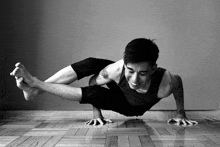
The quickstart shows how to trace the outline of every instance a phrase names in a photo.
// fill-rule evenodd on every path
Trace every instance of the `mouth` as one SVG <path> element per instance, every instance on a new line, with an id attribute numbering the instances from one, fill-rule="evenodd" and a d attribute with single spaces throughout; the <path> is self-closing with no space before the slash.
<path id="1" fill-rule="evenodd" d="M 136 87 L 141 84 L 137 83 L 131 83 L 133 82 L 129 83 L 134 87 Z"/>

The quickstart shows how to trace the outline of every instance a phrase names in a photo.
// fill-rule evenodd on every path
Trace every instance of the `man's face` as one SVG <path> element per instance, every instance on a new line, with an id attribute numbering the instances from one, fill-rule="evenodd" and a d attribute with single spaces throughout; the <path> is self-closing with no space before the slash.
<path id="1" fill-rule="evenodd" d="M 124 65 L 125 67 L 125 76 L 131 89 L 136 90 L 140 88 L 144 88 L 146 85 L 150 80 L 150 78 L 154 71 L 154 68 L 147 62 L 141 62 L 139 63 L 126 63 L 128 64 Z"/>

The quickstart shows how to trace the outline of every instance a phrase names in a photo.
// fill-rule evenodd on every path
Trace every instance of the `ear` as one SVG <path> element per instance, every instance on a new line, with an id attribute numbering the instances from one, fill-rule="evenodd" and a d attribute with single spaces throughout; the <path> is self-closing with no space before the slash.
<path id="1" fill-rule="evenodd" d="M 155 64 L 152 68 L 152 70 L 156 71 L 157 67 L 157 64 Z"/>
<path id="2" fill-rule="evenodd" d="M 152 71 L 151 74 L 153 74 L 157 69 L 157 64 L 156 64 L 152 67 Z"/>

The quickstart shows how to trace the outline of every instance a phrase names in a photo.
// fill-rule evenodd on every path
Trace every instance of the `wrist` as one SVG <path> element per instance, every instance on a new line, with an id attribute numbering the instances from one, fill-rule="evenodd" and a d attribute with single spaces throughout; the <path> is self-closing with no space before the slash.
<path id="1" fill-rule="evenodd" d="M 177 112 L 176 117 L 177 118 L 186 118 L 186 116 L 185 112 Z"/>
<path id="2" fill-rule="evenodd" d="M 100 112 L 99 111 L 95 111 L 94 113 L 93 111 L 93 118 L 98 118 L 103 119 L 104 118 Z"/>
<path id="3" fill-rule="evenodd" d="M 101 119 L 105 118 L 101 115 L 93 115 L 93 116 L 94 119 L 99 118 Z"/>

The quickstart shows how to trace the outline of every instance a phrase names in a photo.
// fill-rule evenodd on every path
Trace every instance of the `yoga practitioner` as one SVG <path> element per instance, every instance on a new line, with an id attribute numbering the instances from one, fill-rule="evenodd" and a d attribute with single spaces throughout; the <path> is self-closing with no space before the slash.
<path id="1" fill-rule="evenodd" d="M 159 49 L 152 39 L 141 38 L 137 38 L 128 43 L 125 49 L 123 59 L 116 62 L 104 59 L 93 58 L 91 57 L 72 64 L 60 70 L 45 81 L 42 81 L 31 75 L 21 63 L 17 63 L 14 70 L 9 74 L 15 77 L 17 86 L 19 88 L 23 91 L 24 96 L 26 100 L 30 100 L 34 98 L 38 95 L 47 92 L 66 99 L 77 101 L 82 104 L 91 104 L 93 107 L 93 115 L 94 119 L 88 120 L 87 125 L 101 126 L 108 122 L 112 122 L 111 120 L 103 117 L 101 110 L 111 110 L 126 116 L 140 116 L 142 115 L 162 99 L 167 97 L 173 94 L 174 98 L 176 102 L 177 112 L 175 117 L 168 120 L 168 123 L 174 123 L 183 126 L 192 126 L 198 122 L 187 119 L 184 108 L 184 95 L 182 79 L 179 75 L 175 75 L 163 68 L 158 67 L 156 62 L 159 55 Z M 89 85 L 84 87 L 71 87 L 69 84 L 75 81 L 92 75 L 89 81 Z M 102 86 L 106 84 L 106 88 Z"/>

